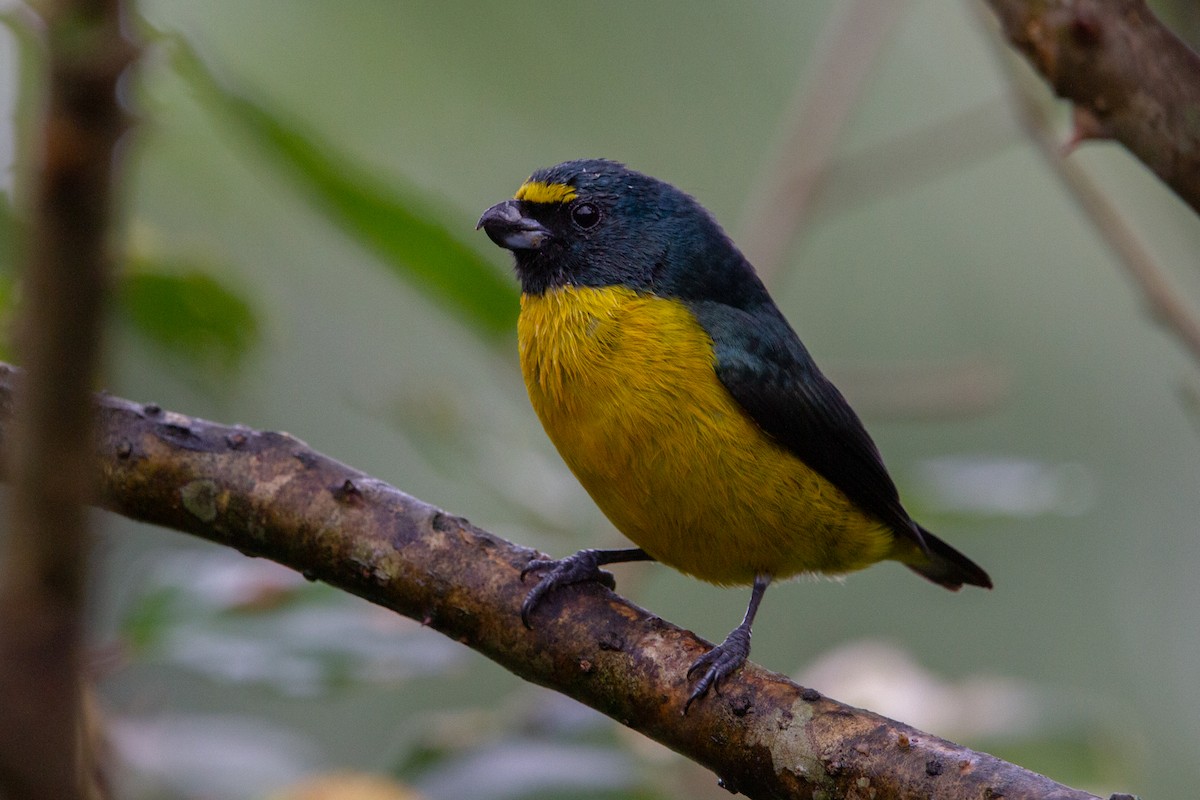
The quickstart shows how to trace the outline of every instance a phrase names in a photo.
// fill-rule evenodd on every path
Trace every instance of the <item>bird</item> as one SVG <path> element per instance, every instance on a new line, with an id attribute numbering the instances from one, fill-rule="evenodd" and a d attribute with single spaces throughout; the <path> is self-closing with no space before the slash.
<path id="1" fill-rule="evenodd" d="M 536 170 L 511 198 L 486 209 L 478 223 L 493 243 L 511 252 L 521 290 L 518 341 L 521 369 L 531 404 L 563 460 L 611 523 L 637 547 L 620 549 L 585 549 L 563 559 L 532 559 L 520 576 L 541 575 L 521 606 L 521 619 L 531 629 L 533 614 L 549 593 L 570 584 L 596 580 L 614 586 L 606 564 L 653 560 L 714 585 L 752 587 L 744 618 L 723 641 L 695 660 L 685 676 L 691 687 L 683 711 L 727 680 L 749 658 L 752 624 L 770 583 L 805 574 L 842 576 L 884 560 L 896 560 L 923 577 L 952 591 L 967 585 L 993 587 L 984 569 L 917 523 L 905 509 L 875 444 L 841 392 L 824 376 L 746 258 L 701 203 L 673 185 L 607 159 L 584 159 Z"/>

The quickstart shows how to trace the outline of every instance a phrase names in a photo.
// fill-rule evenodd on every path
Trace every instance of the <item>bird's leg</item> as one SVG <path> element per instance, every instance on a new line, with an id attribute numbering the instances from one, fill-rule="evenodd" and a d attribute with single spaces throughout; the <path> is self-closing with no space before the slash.
<path id="1" fill-rule="evenodd" d="M 686 674 L 690 678 L 697 673 L 704 672 L 690 694 L 684 706 L 684 715 L 693 702 L 706 694 L 711 687 L 719 691 L 719 684 L 746 661 L 750 653 L 752 624 L 766 589 L 771 581 L 771 575 L 759 574 L 755 579 L 749 604 L 743 620 L 723 641 L 695 661 Z"/>
<path id="2" fill-rule="evenodd" d="M 547 593 L 561 586 L 588 581 L 599 582 L 611 589 L 615 587 L 615 580 L 611 574 L 600 569 L 605 564 L 638 561 L 655 561 L 653 557 L 640 548 L 614 550 L 586 549 L 560 560 L 540 559 L 530 561 L 522 571 L 520 577 L 523 582 L 528 573 L 544 569 L 549 570 L 525 598 L 521 608 L 521 618 L 526 627 L 532 629 L 530 615 Z"/>

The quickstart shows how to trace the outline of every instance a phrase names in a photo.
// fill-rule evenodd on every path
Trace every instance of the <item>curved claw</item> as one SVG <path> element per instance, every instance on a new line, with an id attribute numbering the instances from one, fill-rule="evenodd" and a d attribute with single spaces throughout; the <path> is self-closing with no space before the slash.
<path id="1" fill-rule="evenodd" d="M 521 572 L 519 576 L 520 581 L 524 583 L 527 575 L 531 572 L 553 566 L 560 562 L 552 559 L 534 559 L 529 562 Z"/>
<path id="2" fill-rule="evenodd" d="M 692 664 L 687 673 L 689 680 L 702 669 L 704 673 L 694 687 L 685 704 L 683 711 L 685 715 L 693 702 L 704 696 L 711 688 L 719 694 L 720 683 L 744 664 L 750 652 L 750 629 L 739 626 L 732 631 L 721 644 L 716 646 L 701 656 Z"/>
<path id="3" fill-rule="evenodd" d="M 550 569 L 527 595 L 519 612 L 525 628 L 532 629 L 530 617 L 535 608 L 549 592 L 559 587 L 571 584 L 592 581 L 598 582 L 610 589 L 615 589 L 615 579 L 612 574 L 601 570 L 597 551 L 585 550 L 560 560 L 537 559 L 530 562 L 522 571 L 520 577 L 523 582 L 528 573 L 544 569 Z"/>

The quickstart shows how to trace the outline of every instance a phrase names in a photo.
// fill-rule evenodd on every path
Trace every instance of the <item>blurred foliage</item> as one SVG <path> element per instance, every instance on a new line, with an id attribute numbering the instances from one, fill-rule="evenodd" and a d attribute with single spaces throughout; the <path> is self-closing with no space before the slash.
<path id="1" fill-rule="evenodd" d="M 373 250 L 393 272 L 455 311 L 459 320 L 482 334 L 494 337 L 514 328 L 518 307 L 513 283 L 442 220 L 446 215 L 435 210 L 446 203 L 395 176 L 381 181 L 377 172 L 353 161 L 348 154 L 267 103 L 250 99 L 246 94 L 226 88 L 181 38 L 173 38 L 175 68 L 213 112 L 231 121 L 306 194 L 325 211 L 327 219 Z"/>
<path id="2" fill-rule="evenodd" d="M 139 260 L 128 264 L 116 293 L 118 306 L 134 329 L 148 340 L 191 364 L 221 372 L 233 371 L 259 338 L 259 322 L 254 310 L 246 299 L 218 281 L 210 272 L 190 264 L 168 264 Z"/>
<path id="3" fill-rule="evenodd" d="M 176 370 L 201 370 L 212 373 L 229 374 L 235 370 L 259 339 L 259 319 L 246 297 L 214 277 L 215 267 L 185 262 L 134 258 L 124 263 L 117 275 L 114 310 L 140 337 L 171 355 L 167 365 Z M 15 270 L 22 224 L 13 210 L 9 194 L 0 194 L 0 358 L 12 361 L 15 357 L 11 342 L 13 318 L 18 297 Z"/>
<path id="4" fill-rule="evenodd" d="M 376 252 L 394 274 L 412 282 L 456 313 L 461 321 L 488 338 L 509 331 L 516 325 L 516 288 L 494 266 L 441 221 L 435 208 L 445 204 L 397 178 L 386 182 L 286 116 L 223 87 L 181 38 L 160 39 L 175 50 L 174 66 L 215 112 L 230 120 L 327 213 L 327 219 Z M 165 362 L 169 369 L 226 375 L 234 373 L 260 338 L 260 320 L 250 300 L 216 278 L 212 265 L 140 258 L 123 265 L 116 293 L 118 310 L 136 333 L 173 357 Z M 0 195 L 0 340 L 0 358 L 13 359 L 8 333 L 15 297 L 12 273 L 19 228 L 8 194 Z"/>
<path id="5" fill-rule="evenodd" d="M 166 664 L 198 673 L 216 681 L 257 684 L 284 695 L 307 696 L 370 683 L 387 683 L 438 673 L 454 666 L 465 654 L 443 638 L 423 630 L 417 624 L 359 600 L 326 585 L 309 583 L 295 573 L 270 562 L 254 561 L 218 551 L 206 556 L 195 553 L 160 560 L 146 578 L 141 592 L 129 608 L 123 624 L 124 641 L 144 662 Z"/>

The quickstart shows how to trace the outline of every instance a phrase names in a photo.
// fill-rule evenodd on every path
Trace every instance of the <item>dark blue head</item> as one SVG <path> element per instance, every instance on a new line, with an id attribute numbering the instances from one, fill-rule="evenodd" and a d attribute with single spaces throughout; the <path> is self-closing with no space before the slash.
<path id="1" fill-rule="evenodd" d="M 692 301 L 710 300 L 736 306 L 758 305 L 767 296 L 752 268 L 710 215 L 695 199 L 669 184 L 608 160 L 579 160 L 536 171 L 520 188 L 514 198 L 489 208 L 478 222 L 494 243 L 514 252 L 516 270 L 524 293 L 536 295 L 563 285 L 598 287 L 619 285 L 652 294 Z"/>

